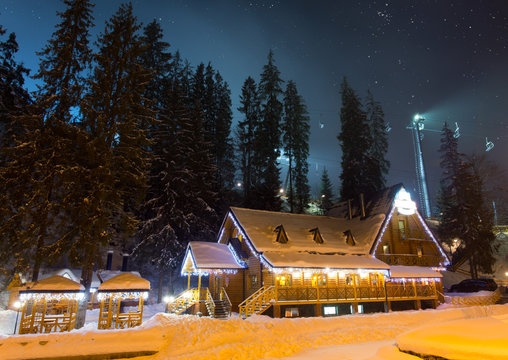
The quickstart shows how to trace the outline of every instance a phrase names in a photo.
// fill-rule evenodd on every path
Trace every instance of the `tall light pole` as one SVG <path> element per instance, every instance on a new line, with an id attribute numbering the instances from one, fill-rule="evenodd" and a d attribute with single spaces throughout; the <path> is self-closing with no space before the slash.
<path id="1" fill-rule="evenodd" d="M 415 157 L 415 161 L 419 202 L 423 214 L 426 218 L 430 218 L 431 214 L 430 202 L 426 178 L 426 174 L 424 166 L 423 155 L 421 145 L 421 141 L 423 137 L 422 131 L 424 127 L 424 118 L 418 114 L 416 114 L 408 127 L 412 131 Z"/>

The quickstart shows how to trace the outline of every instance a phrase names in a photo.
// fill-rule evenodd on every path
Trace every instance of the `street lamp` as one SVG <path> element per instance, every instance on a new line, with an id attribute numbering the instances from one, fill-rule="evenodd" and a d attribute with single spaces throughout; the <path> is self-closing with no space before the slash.
<path id="1" fill-rule="evenodd" d="M 17 334 L 16 333 L 17 324 L 19 315 L 19 310 L 21 306 L 21 302 L 19 301 L 15 301 L 13 305 L 14 305 L 14 307 L 17 311 L 16 319 L 15 321 L 15 325 L 13 334 Z"/>

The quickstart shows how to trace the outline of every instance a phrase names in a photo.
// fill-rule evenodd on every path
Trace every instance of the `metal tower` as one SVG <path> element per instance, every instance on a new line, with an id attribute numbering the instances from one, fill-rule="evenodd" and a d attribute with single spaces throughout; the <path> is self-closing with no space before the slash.
<path id="1" fill-rule="evenodd" d="M 426 176 L 424 165 L 423 155 L 421 147 L 421 141 L 423 137 L 422 131 L 424 127 L 423 121 L 426 120 L 417 113 L 408 127 L 412 131 L 414 148 L 416 169 L 418 194 L 419 202 L 422 214 L 427 218 L 430 218 L 431 212 Z"/>

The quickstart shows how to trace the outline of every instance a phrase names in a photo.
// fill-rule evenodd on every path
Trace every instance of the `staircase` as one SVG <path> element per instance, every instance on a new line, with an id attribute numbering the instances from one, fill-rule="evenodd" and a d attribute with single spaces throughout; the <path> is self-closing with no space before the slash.
<path id="1" fill-rule="evenodd" d="M 186 311 L 190 307 L 195 303 L 199 301 L 199 295 L 198 290 L 193 288 L 185 291 L 178 295 L 175 300 L 168 304 L 167 312 L 171 314 L 179 315 Z"/>
<path id="2" fill-rule="evenodd" d="M 229 313 L 230 313 L 228 304 L 223 300 L 214 300 L 215 308 L 214 318 L 221 319 L 226 319 L 229 317 Z"/>
<path id="3" fill-rule="evenodd" d="M 244 319 L 248 317 L 256 314 L 257 315 L 262 313 L 270 307 L 275 299 L 275 290 L 274 286 L 264 286 L 250 296 L 239 305 L 239 316 Z"/>

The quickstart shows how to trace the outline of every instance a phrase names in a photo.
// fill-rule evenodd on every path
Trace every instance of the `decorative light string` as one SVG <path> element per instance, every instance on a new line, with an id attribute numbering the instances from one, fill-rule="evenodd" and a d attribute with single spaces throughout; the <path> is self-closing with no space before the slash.
<path id="1" fill-rule="evenodd" d="M 391 210 L 385 222 L 374 248 L 373 254 L 375 254 L 377 250 L 377 248 L 381 242 L 381 238 L 382 239 L 388 225 L 389 224 L 395 210 L 395 208 L 396 207 L 392 206 Z"/>
<path id="2" fill-rule="evenodd" d="M 423 225 L 427 233 L 431 238 L 434 242 L 438 248 L 440 252 L 445 258 L 446 260 L 443 265 L 446 266 L 450 264 L 448 257 L 444 252 L 442 248 L 434 237 L 432 233 L 428 227 L 425 222 L 420 215 L 418 211 L 416 211 L 416 213 L 419 219 Z"/>
<path id="3" fill-rule="evenodd" d="M 236 220 L 232 213 L 232 211 L 229 211 L 228 215 L 229 217 L 232 221 L 234 225 L 237 229 L 238 231 L 245 240 L 251 252 L 254 256 L 259 258 L 260 257 L 258 252 L 251 244 L 249 239 L 245 234 L 242 229 L 242 228 Z"/>
<path id="4" fill-rule="evenodd" d="M 84 292 L 75 292 L 69 293 L 71 292 L 53 293 L 35 293 L 29 292 L 31 293 L 21 293 L 19 296 L 20 300 L 24 302 L 32 300 L 39 301 L 44 299 L 49 300 L 76 300 L 81 301 L 84 297 Z"/>
<path id="5" fill-rule="evenodd" d="M 238 257 L 237 253 L 236 252 L 231 243 L 230 243 L 227 245 L 230 251 L 233 255 L 233 257 L 236 263 L 243 268 L 247 268 L 247 263 Z"/>
<path id="6" fill-rule="evenodd" d="M 136 291 L 132 292 L 126 291 L 120 291 L 102 292 L 98 292 L 97 298 L 100 300 L 112 298 L 114 302 L 120 299 L 141 299 L 139 298 L 147 299 L 149 294 L 148 291 Z"/>

